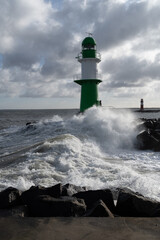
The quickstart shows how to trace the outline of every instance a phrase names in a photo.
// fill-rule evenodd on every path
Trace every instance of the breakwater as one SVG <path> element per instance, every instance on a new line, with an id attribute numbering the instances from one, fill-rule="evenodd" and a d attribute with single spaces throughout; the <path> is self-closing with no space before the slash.
<path id="1" fill-rule="evenodd" d="M 119 217 L 160 217 L 160 202 L 147 198 L 138 193 L 136 193 L 128 189 L 111 189 L 89 190 L 85 187 L 81 187 L 70 184 L 58 184 L 47 188 L 40 186 L 33 186 L 26 191 L 22 192 L 15 188 L 10 187 L 0 192 L 0 217 L 16 216 L 23 217 L 112 217 L 110 218 Z"/>

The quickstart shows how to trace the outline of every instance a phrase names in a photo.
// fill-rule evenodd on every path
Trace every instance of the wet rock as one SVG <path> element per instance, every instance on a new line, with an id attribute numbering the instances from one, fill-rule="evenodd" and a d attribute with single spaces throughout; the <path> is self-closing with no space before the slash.
<path id="1" fill-rule="evenodd" d="M 27 122 L 26 125 L 27 126 L 32 124 L 32 122 Z"/>
<path id="2" fill-rule="evenodd" d="M 142 129 L 144 130 L 140 132 L 137 136 L 137 142 L 136 147 L 141 150 L 147 150 L 160 151 L 160 119 L 144 119 L 143 117 L 141 124 L 137 127 L 137 131 L 139 129 L 143 130 Z M 143 128 L 142 127 L 143 125 Z"/>
<path id="3" fill-rule="evenodd" d="M 26 125 L 27 126 L 32 125 L 38 123 L 35 121 L 31 122 L 27 122 Z"/>
<path id="4" fill-rule="evenodd" d="M 72 196 L 72 195 L 77 193 L 80 192 L 86 191 L 88 189 L 86 187 L 76 186 L 72 184 L 68 184 L 70 183 L 63 185 L 62 188 L 62 196 Z"/>
<path id="5" fill-rule="evenodd" d="M 51 187 L 46 188 L 45 191 L 46 193 L 45 194 L 53 197 L 58 198 L 62 195 L 62 184 L 58 183 L 60 184 L 57 184 Z"/>
<path id="6" fill-rule="evenodd" d="M 42 196 L 39 196 L 33 200 L 29 207 L 30 216 L 35 217 L 78 217 L 84 215 L 86 211 L 86 206 L 83 200 L 74 198 L 72 197 L 68 197 L 54 198 L 50 196 L 44 195 L 40 195 Z"/>
<path id="7" fill-rule="evenodd" d="M 13 216 L 16 217 L 14 216 L 19 217 L 28 217 L 29 216 L 28 207 L 25 205 L 22 205 L 12 208 L 11 213 L 12 213 L 12 217 Z"/>
<path id="8" fill-rule="evenodd" d="M 139 195 L 132 192 L 130 191 L 122 190 L 119 192 L 119 196 L 117 201 L 116 212 L 119 216 L 130 217 L 160 217 L 160 203 L 155 201 L 149 200 L 151 199 L 146 198 L 139 194 Z"/>
<path id="9" fill-rule="evenodd" d="M 141 194 L 137 192 L 133 192 L 131 189 L 127 188 L 113 188 L 111 189 L 113 197 L 114 200 L 118 200 L 118 198 L 120 191 L 126 191 L 126 192 L 135 194 L 139 196 L 144 196 L 142 195 Z"/>
<path id="10" fill-rule="evenodd" d="M 84 215 L 87 217 L 109 217 L 114 218 L 114 216 L 111 212 L 107 207 L 103 201 L 102 200 L 98 200 L 93 206 L 92 209 L 88 210 L 86 214 Z"/>
<path id="11" fill-rule="evenodd" d="M 29 130 L 31 129 L 32 130 L 36 129 L 36 122 L 34 121 L 32 122 L 27 122 L 26 125 L 26 129 Z"/>
<path id="12" fill-rule="evenodd" d="M 153 132 L 148 131 L 144 130 L 146 131 L 142 131 L 141 133 L 137 135 L 138 147 L 139 149 L 144 150 L 158 150 L 156 151 L 160 150 L 160 142 L 158 138 L 157 139 L 157 134 L 152 131 Z"/>
<path id="13" fill-rule="evenodd" d="M 144 125 L 146 129 L 155 129 L 156 125 L 156 122 L 154 120 L 150 119 L 147 119 L 144 121 Z"/>
<path id="14" fill-rule="evenodd" d="M 34 198 L 41 195 L 48 195 L 53 197 L 58 198 L 62 195 L 62 185 L 60 184 L 56 184 L 58 185 L 55 185 L 51 187 L 46 188 L 41 186 L 33 186 L 28 190 L 22 193 L 21 197 L 23 202 L 23 203 L 27 205 L 31 203 Z"/>
<path id="15" fill-rule="evenodd" d="M 83 192 L 80 192 L 73 195 L 73 197 L 80 198 L 80 199 L 84 199 L 85 202 L 87 206 L 87 209 L 91 209 L 95 203 L 96 202 L 99 200 L 102 200 L 106 205 L 109 209 L 110 211 L 114 213 L 115 209 L 114 203 L 113 200 L 113 196 L 111 190 L 107 189 L 103 189 L 105 190 L 91 190 Z"/>
<path id="16" fill-rule="evenodd" d="M 18 206 L 7 209 L 0 209 L 0 217 L 28 217 L 28 210 L 27 206 L 21 205 L 23 206 Z"/>
<path id="17" fill-rule="evenodd" d="M 21 191 L 17 190 L 16 188 L 10 187 L 6 189 L 1 192 L 0 193 L 0 209 L 8 208 L 16 206 L 20 204 L 21 204 L 21 200 L 20 195 L 21 197 Z"/>

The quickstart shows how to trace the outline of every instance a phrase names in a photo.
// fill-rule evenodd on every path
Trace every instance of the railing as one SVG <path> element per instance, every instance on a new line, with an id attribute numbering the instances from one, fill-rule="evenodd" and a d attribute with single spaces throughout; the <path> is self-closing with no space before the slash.
<path id="1" fill-rule="evenodd" d="M 95 58 L 102 60 L 101 59 L 101 54 L 98 52 L 96 52 L 96 54 Z M 75 57 L 79 60 L 81 60 L 83 58 L 82 53 L 79 53 L 77 57 Z"/>
<path id="2" fill-rule="evenodd" d="M 78 74 L 73 76 L 73 80 L 82 80 L 82 78 L 81 74 Z M 96 79 L 100 79 L 101 80 L 102 79 L 102 75 L 100 74 L 96 74 Z M 85 78 L 85 80 L 90 79 L 92 78 Z"/>

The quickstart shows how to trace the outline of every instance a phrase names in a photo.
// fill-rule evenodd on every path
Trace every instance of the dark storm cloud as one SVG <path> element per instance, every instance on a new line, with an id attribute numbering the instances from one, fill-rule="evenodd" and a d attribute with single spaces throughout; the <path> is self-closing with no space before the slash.
<path id="1" fill-rule="evenodd" d="M 100 49 L 106 49 L 120 44 L 124 41 L 130 40 L 147 32 L 150 30 L 157 29 L 158 26 L 160 26 L 160 6 L 158 5 L 150 10 L 148 7 L 147 1 L 138 3 L 136 1 L 129 5 L 128 7 L 124 4 L 115 4 L 113 0 L 110 8 L 103 9 L 103 19 L 101 22 L 99 21 L 95 24 L 95 28 L 94 33 L 97 38 L 97 42 L 99 43 Z"/>
<path id="2" fill-rule="evenodd" d="M 159 79 L 159 65 L 156 61 L 142 60 L 137 56 L 135 56 L 135 52 L 145 51 L 145 43 L 148 50 L 149 40 L 153 38 L 152 33 L 154 32 L 155 39 L 153 49 L 159 47 L 159 33 L 158 29 L 160 25 L 160 8 L 159 4 L 149 7 L 147 1 L 138 2 L 136 1 L 121 3 L 119 1 L 103 0 L 90 0 L 86 1 L 68 0 L 61 1 L 55 8 L 51 1 L 39 0 L 11 0 L 0 0 L 0 29 L 1 33 L 0 44 L 0 52 L 3 56 L 3 65 L 0 70 L 0 88 L 8 95 L 12 95 L 34 97 L 73 96 L 79 88 L 73 82 L 73 76 L 80 73 L 80 64 L 76 61 L 75 57 L 81 50 L 81 42 L 86 35 L 86 32 L 92 32 L 97 42 L 98 48 L 102 53 L 109 52 L 115 47 L 120 46 L 127 42 L 135 40 L 129 58 L 124 51 L 123 56 L 114 56 L 114 58 L 105 58 L 101 64 L 101 69 L 104 76 L 108 74 L 109 76 L 103 84 L 103 91 L 109 88 L 134 87 L 145 87 L 144 78 L 147 83 L 155 79 Z M 139 42 L 135 41 L 137 37 Z"/>
<path id="3" fill-rule="evenodd" d="M 3 67 L 5 68 L 9 68 L 15 66 L 13 67 L 18 67 L 25 70 L 29 70 L 30 69 L 32 64 L 33 64 L 37 61 L 39 60 L 35 54 L 32 54 L 32 52 L 29 54 L 24 54 L 24 50 L 23 52 L 17 51 L 9 54 L 5 54 L 3 58 Z"/>
<path id="4" fill-rule="evenodd" d="M 106 86 L 111 88 L 132 87 L 140 87 L 144 86 L 149 82 L 155 80 L 160 80 L 160 63 L 156 61 L 155 62 L 151 62 L 144 60 L 140 60 L 137 58 L 133 56 L 129 57 L 122 57 L 120 58 L 107 60 L 102 66 L 102 71 L 108 73 L 110 77 L 109 78 L 107 83 L 106 81 Z"/>

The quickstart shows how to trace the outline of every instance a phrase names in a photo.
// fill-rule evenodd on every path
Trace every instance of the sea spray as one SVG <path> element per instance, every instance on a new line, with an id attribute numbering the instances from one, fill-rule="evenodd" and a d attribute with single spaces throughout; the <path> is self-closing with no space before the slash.
<path id="1" fill-rule="evenodd" d="M 93 107 L 84 113 L 84 115 L 74 116 L 70 123 L 70 129 L 78 128 L 78 131 L 86 138 L 90 141 L 91 139 L 97 144 L 101 147 L 101 150 L 111 153 L 115 153 L 119 149 L 124 149 L 122 148 L 130 149 L 134 147 L 134 143 L 136 138 L 137 130 L 136 131 L 135 116 L 131 112 L 122 110 L 116 111 L 117 110 L 99 108 Z"/>

